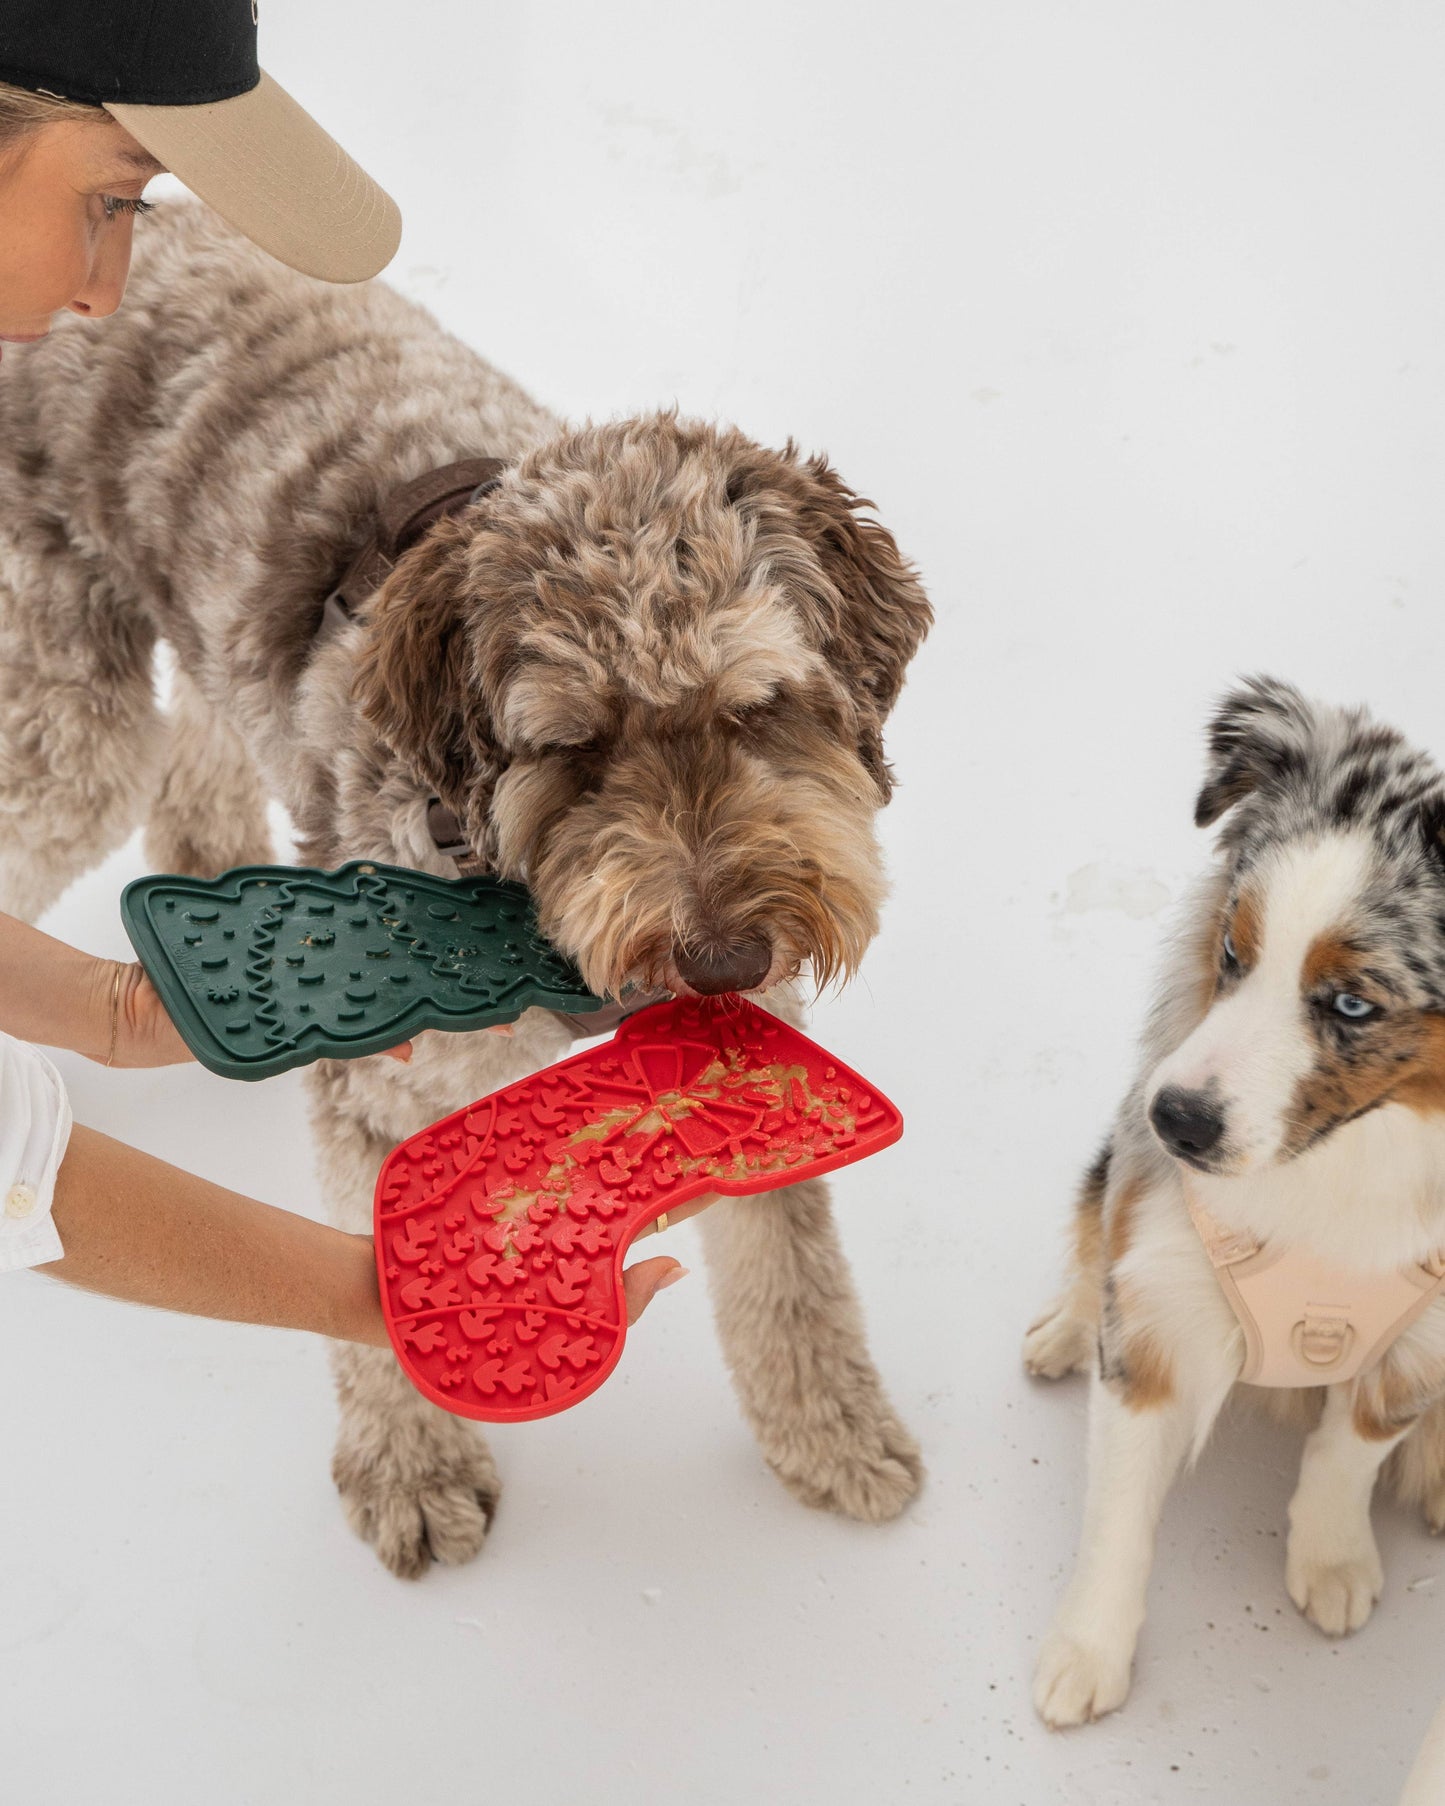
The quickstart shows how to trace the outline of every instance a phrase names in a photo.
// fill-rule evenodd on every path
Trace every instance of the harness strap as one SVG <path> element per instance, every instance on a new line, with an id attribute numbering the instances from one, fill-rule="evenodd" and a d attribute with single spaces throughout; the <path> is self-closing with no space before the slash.
<path id="1" fill-rule="evenodd" d="M 362 604 L 381 586 L 403 553 L 443 516 L 459 512 L 496 487 L 507 466 L 497 458 L 468 458 L 433 469 L 390 492 L 381 502 L 373 529 L 324 600 L 316 638 L 324 639 L 354 620 Z M 427 826 L 437 850 L 454 860 L 459 876 L 475 876 L 485 870 L 485 863 L 469 844 L 456 813 L 437 796 L 428 799 Z"/>
<path id="2" fill-rule="evenodd" d="M 1247 1232 L 1227 1230 L 1212 1216 L 1198 1198 L 1192 1186 L 1184 1179 L 1183 1186 L 1186 1202 L 1195 1227 L 1203 1242 L 1212 1264 L 1217 1268 L 1234 1264 L 1257 1254 L 1264 1244 Z"/>
<path id="3" fill-rule="evenodd" d="M 438 797 L 431 797 L 427 807 L 427 827 L 437 851 L 454 860 L 460 877 L 479 876 L 485 869 L 485 863 L 475 852 L 466 839 L 464 829 L 455 812 Z"/>
<path id="4" fill-rule="evenodd" d="M 324 602 L 321 629 L 353 619 L 362 603 L 384 582 L 403 552 L 411 547 L 441 516 L 457 512 L 497 486 L 506 465 L 496 458 L 462 459 L 427 472 L 390 493 L 381 504 L 373 532 L 362 545 Z"/>
<path id="5" fill-rule="evenodd" d="M 1305 1247 L 1273 1248 L 1250 1233 L 1227 1230 L 1208 1211 L 1187 1179 L 1181 1181 L 1192 1222 L 1245 1337 L 1245 1359 L 1239 1378 L 1247 1383 L 1276 1387 L 1300 1387 L 1341 1383 L 1374 1365 L 1445 1288 L 1445 1250 L 1424 1261 L 1381 1273 L 1360 1273 L 1322 1260 Z"/>

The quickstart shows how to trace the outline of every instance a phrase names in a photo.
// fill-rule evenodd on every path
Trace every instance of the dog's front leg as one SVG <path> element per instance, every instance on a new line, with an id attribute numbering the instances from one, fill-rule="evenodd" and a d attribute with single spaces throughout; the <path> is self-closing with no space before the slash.
<path id="1" fill-rule="evenodd" d="M 1329 1387 L 1320 1423 L 1306 1441 L 1297 1488 L 1290 1503 L 1286 1577 L 1290 1598 L 1306 1617 L 1329 1636 L 1340 1636 L 1360 1628 L 1367 1620 L 1383 1586 L 1383 1572 L 1370 1521 L 1370 1502 L 1379 1469 L 1409 1428 L 1408 1422 L 1397 1426 L 1378 1424 L 1370 1413 L 1371 1398 L 1362 1387 L 1357 1412 L 1355 1383 Z M 1363 1419 L 1371 1434 L 1363 1436 L 1357 1419 Z"/>
<path id="2" fill-rule="evenodd" d="M 1033 1699 L 1041 1718 L 1055 1728 L 1080 1724 L 1118 1708 L 1127 1696 L 1134 1651 L 1143 1616 L 1157 1522 L 1167 1490 L 1196 1430 L 1197 1414 L 1179 1397 L 1145 1403 L 1117 1378 L 1103 1379 L 1096 1374 L 1091 1381 L 1087 1499 L 1076 1571 L 1039 1653 Z"/>
<path id="3" fill-rule="evenodd" d="M 332 1352 L 341 1417 L 331 1470 L 352 1528 L 374 1547 L 382 1563 L 400 1578 L 419 1578 L 434 1561 L 455 1565 L 472 1559 L 483 1546 L 501 1486 L 488 1446 L 472 1425 L 431 1405 L 410 1385 L 390 1350 L 339 1343 Z"/>
<path id="4" fill-rule="evenodd" d="M 402 1578 L 417 1578 L 435 1561 L 452 1564 L 468 1561 L 481 1550 L 501 1488 L 488 1446 L 474 1425 L 431 1404 L 409 1383 L 390 1349 L 337 1343 L 332 1358 L 340 1408 L 340 1422 L 332 1470 L 352 1529 L 373 1545 L 384 1566 Z M 322 1186 L 333 1223 L 353 1233 L 370 1232 L 376 1175 L 392 1143 L 369 1132 L 364 1121 L 340 1100 L 344 1086 L 355 1081 L 331 1062 L 319 1062 L 307 1075 Z"/>
<path id="5" fill-rule="evenodd" d="M 836 1231 L 825 1184 L 813 1181 L 759 1197 L 721 1200 L 700 1217 L 719 1338 L 739 1396 L 765 1457 L 787 1486 L 805 1502 L 876 1523 L 896 1516 L 920 1488 L 923 1470 L 917 1444 L 899 1420 L 885 1394 L 867 1348 L 861 1312 Z"/>

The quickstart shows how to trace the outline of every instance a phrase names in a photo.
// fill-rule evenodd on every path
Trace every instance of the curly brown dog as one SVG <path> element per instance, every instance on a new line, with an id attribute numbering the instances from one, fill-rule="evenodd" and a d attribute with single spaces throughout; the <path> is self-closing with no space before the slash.
<path id="1" fill-rule="evenodd" d="M 275 266 L 198 207 L 172 204 L 141 232 L 127 306 L 103 324 L 64 318 L 48 340 L 6 358 L 0 389 L 0 907 L 34 917 L 145 818 L 155 867 L 202 874 L 269 857 L 265 799 L 286 804 L 310 864 L 370 858 L 456 875 L 428 827 L 439 797 L 488 866 L 530 884 L 544 928 L 598 989 L 771 990 L 807 971 L 819 982 L 853 972 L 876 930 L 883 881 L 872 821 L 890 793 L 880 731 L 931 616 L 915 573 L 827 463 L 664 414 L 568 432 L 518 388 L 385 286 L 328 289 Z M 701 1218 L 724 1353 L 767 1460 L 801 1498 L 870 1520 L 892 1517 L 918 1489 L 922 1467 L 876 1376 L 821 1183 L 754 1201 L 727 1201 Z M 499 1484 L 476 1428 L 425 1403 L 385 1351 L 346 1347 L 335 1353 L 342 1417 L 335 1473 L 353 1523 L 398 1574 L 472 1556 L 482 1544 Z M 375 1058 L 316 1064 L 307 1076 L 327 1204 L 342 1227 L 368 1229 L 375 1172 L 388 1147 L 462 1104 L 562 1055 L 569 1033 L 554 1016 L 531 1010 L 510 1040 L 478 1034 L 424 1036 L 409 1068 Z M 323 601 L 397 486 L 464 456 L 501 459 L 501 481 L 428 529 L 349 619 L 321 632 Z M 163 639 L 177 661 L 171 718 L 154 706 L 153 657 Z"/>

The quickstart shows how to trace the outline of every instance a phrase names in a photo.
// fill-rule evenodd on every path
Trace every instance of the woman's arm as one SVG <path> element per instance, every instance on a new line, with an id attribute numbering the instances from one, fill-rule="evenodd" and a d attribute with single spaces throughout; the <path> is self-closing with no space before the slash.
<path id="1" fill-rule="evenodd" d="M 19 1039 L 71 1050 L 103 1062 L 109 1050 L 112 991 L 117 964 L 92 957 L 15 918 L 0 913 L 0 1029 Z M 117 996 L 117 1024 L 121 1028 L 121 1006 L 128 1002 L 133 1006 L 137 967 L 122 968 L 124 997 Z M 171 1056 L 175 1061 L 191 1057 L 172 1026 L 176 1051 Z"/>
<path id="2" fill-rule="evenodd" d="M 89 1290 L 141 1304 L 200 1316 L 314 1331 L 334 1338 L 387 1347 L 370 1237 L 351 1235 L 228 1190 L 77 1123 L 57 1177 L 53 1210 L 65 1257 L 35 1269 Z M 656 1293 L 687 1271 L 669 1257 L 652 1257 L 623 1274 L 628 1321 L 634 1323 Z M 704 1207 L 700 1199 L 674 1213 L 678 1220 Z"/>
<path id="3" fill-rule="evenodd" d="M 65 1257 L 37 1269 L 84 1288 L 138 1303 L 201 1316 L 315 1331 L 332 1337 L 384 1346 L 388 1340 L 380 1308 L 371 1239 L 345 1233 L 244 1196 L 76 1123 L 57 1178 L 53 1210 Z"/>
<path id="4" fill-rule="evenodd" d="M 336 1338 L 386 1346 L 370 1237 L 349 1235 L 229 1190 L 76 1124 L 56 1180 L 53 1215 L 66 1254 L 38 1269 L 82 1287 L 130 1301 L 202 1316 L 312 1330 Z M 12 917 L 0 914 L 0 1029 L 20 1040 L 64 1047 L 101 1061 L 114 1049 L 115 1065 L 154 1066 L 192 1058 L 142 967 L 95 959 Z M 667 1257 L 640 1261 L 623 1275 L 628 1321 L 634 1323 L 656 1292 L 683 1276 L 685 1269 Z M 390 1051 L 399 1059 L 410 1058 L 410 1042 Z M 702 1200 L 673 1214 L 678 1220 L 702 1207 Z"/>
<path id="5" fill-rule="evenodd" d="M 13 917 L 0 913 L 0 1029 L 21 1040 L 67 1049 L 118 1067 L 151 1067 L 189 1061 L 195 1058 L 175 1027 L 147 973 L 138 962 L 123 963 L 90 956 Z M 389 1056 L 405 1062 L 411 1059 L 412 1043 L 407 1041 L 388 1051 Z"/>

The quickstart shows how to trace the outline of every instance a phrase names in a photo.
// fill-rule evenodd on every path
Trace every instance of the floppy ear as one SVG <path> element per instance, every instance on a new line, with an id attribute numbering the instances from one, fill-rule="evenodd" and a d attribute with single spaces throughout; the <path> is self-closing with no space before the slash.
<path id="1" fill-rule="evenodd" d="M 367 640 L 358 662 L 352 695 L 389 748 L 429 785 L 476 834 L 485 821 L 495 783 L 506 763 L 491 734 L 486 705 L 476 674 L 476 603 L 469 600 L 466 527 L 450 518 L 440 521 L 400 559 L 372 601 L 365 620 Z"/>
<path id="2" fill-rule="evenodd" d="M 824 457 L 813 457 L 800 466 L 808 481 L 802 520 L 826 576 L 841 604 L 825 635 L 823 652 L 850 692 L 860 713 L 859 753 L 886 803 L 892 791 L 892 774 L 883 753 L 882 727 L 900 692 L 907 667 L 932 623 L 933 612 L 914 568 L 903 557 L 890 531 L 864 513 L 873 503 L 851 491 Z"/>
<path id="3" fill-rule="evenodd" d="M 1253 792 L 1301 774 L 1306 767 L 1310 742 L 1318 728 L 1318 716 L 1313 706 L 1295 687 L 1275 679 L 1261 677 L 1249 679 L 1225 697 L 1208 727 L 1209 758 L 1205 781 L 1195 804 L 1195 826 L 1207 827 Z"/>

